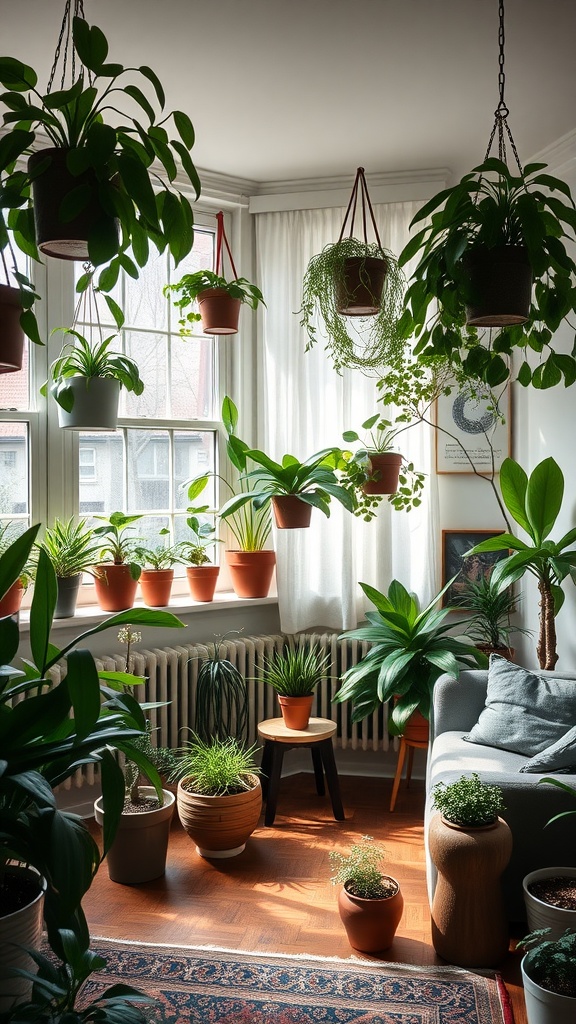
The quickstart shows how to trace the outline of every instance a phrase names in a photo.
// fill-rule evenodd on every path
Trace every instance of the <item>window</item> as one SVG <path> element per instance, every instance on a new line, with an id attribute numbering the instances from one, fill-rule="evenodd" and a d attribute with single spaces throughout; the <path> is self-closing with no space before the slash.
<path id="1" fill-rule="evenodd" d="M 79 478 L 81 482 L 96 481 L 96 447 L 79 446 Z"/>

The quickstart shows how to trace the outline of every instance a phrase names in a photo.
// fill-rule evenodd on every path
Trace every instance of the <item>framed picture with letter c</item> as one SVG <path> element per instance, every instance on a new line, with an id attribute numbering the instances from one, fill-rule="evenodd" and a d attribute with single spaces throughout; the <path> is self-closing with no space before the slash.
<path id="1" fill-rule="evenodd" d="M 510 387 L 506 388 L 498 398 L 496 409 L 492 396 L 487 392 L 485 396 L 454 387 L 449 395 L 443 395 L 438 398 L 436 404 L 436 472 L 444 474 L 470 474 L 475 472 L 490 475 L 493 469 L 498 472 L 504 459 L 511 454 L 511 428 Z"/>
<path id="2" fill-rule="evenodd" d="M 457 606 L 459 610 L 466 611 L 465 605 L 460 604 L 462 592 L 465 588 L 467 582 L 477 580 L 483 576 L 488 578 L 496 562 L 508 556 L 509 550 L 489 551 L 466 557 L 466 553 L 482 541 L 502 534 L 504 530 L 442 530 L 442 588 L 451 578 L 456 577 L 453 583 L 443 596 L 441 606 Z"/>

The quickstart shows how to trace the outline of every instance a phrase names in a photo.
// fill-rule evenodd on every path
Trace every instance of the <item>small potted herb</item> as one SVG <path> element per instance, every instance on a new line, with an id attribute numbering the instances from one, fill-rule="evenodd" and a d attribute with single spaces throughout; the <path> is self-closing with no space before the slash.
<path id="1" fill-rule="evenodd" d="M 335 872 L 331 879 L 332 884 L 342 884 L 338 899 L 339 912 L 352 947 L 363 952 L 378 952 L 391 946 L 402 915 L 404 901 L 397 880 L 383 873 L 381 867 L 386 855 L 385 849 L 373 842 L 372 837 L 365 835 L 359 842 L 352 844 L 348 852 L 331 851 L 329 855 L 330 862 Z"/>
<path id="2" fill-rule="evenodd" d="M 560 937 L 556 939 L 547 938 L 551 929 L 540 929 L 530 933 L 517 943 L 516 949 L 526 951 L 521 963 L 521 969 L 528 1024 L 572 1024 L 576 1014 L 576 932 L 568 930 Z"/>
<path id="3" fill-rule="evenodd" d="M 325 673 L 330 659 L 329 654 L 322 655 L 317 645 L 312 645 L 307 649 L 303 647 L 295 648 L 286 646 L 282 652 L 275 651 L 271 657 L 266 659 L 263 670 L 265 681 L 276 691 L 283 718 L 287 729 L 302 730 L 307 728 L 310 717 L 315 689 Z"/>
<path id="4" fill-rule="evenodd" d="M 229 280 L 211 270 L 201 270 L 183 276 L 179 282 L 165 286 L 163 294 L 181 293 L 181 297 L 174 300 L 174 305 L 182 311 L 197 302 L 198 308 L 182 314 L 180 321 L 180 333 L 184 338 L 192 335 L 192 325 L 201 322 L 203 333 L 214 335 L 225 335 L 237 333 L 240 308 L 242 303 L 246 303 L 251 309 L 256 309 L 259 303 L 265 304 L 260 289 L 242 277 Z"/>
<path id="5" fill-rule="evenodd" d="M 470 777 L 463 776 L 457 781 L 447 784 L 441 781 L 433 787 L 433 807 L 439 810 L 445 822 L 464 828 L 482 828 L 496 825 L 499 813 L 504 809 L 502 792 L 500 787 L 483 783 L 477 773 L 472 773 Z"/>
<path id="6" fill-rule="evenodd" d="M 186 521 L 191 533 L 191 539 L 180 542 L 179 547 L 181 554 L 182 562 L 186 564 L 186 572 L 190 594 L 194 600 L 202 602 L 212 602 L 220 570 L 219 565 L 212 563 L 206 549 L 219 541 L 216 535 L 216 529 L 204 516 L 209 511 L 207 506 L 188 508 L 189 515 Z"/>
<path id="7" fill-rule="evenodd" d="M 136 555 L 136 549 L 140 539 L 129 535 L 134 529 L 132 524 L 141 519 L 142 515 L 128 515 L 116 510 L 109 516 L 95 516 L 96 519 L 102 521 L 104 525 L 95 528 L 94 533 L 100 542 L 99 562 L 94 567 L 96 596 L 101 609 L 108 611 L 120 611 L 133 607 L 141 568 Z"/>
<path id="8" fill-rule="evenodd" d="M 169 603 L 174 576 L 174 566 L 182 561 L 182 552 L 179 544 L 164 544 L 160 543 L 154 546 L 137 544 L 134 551 L 136 560 L 142 567 L 139 579 L 143 602 L 150 607 L 165 607 Z M 159 531 L 160 536 L 169 536 L 170 532 L 166 527 Z"/>

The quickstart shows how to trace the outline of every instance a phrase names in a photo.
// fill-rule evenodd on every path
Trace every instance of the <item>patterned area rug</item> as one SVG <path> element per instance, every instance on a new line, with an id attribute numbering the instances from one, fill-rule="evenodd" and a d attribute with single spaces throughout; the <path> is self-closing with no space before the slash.
<path id="1" fill-rule="evenodd" d="M 291 957 L 192 947 L 168 947 L 95 939 L 91 947 L 107 958 L 107 969 L 89 982 L 91 999 L 106 986 L 119 981 L 128 983 L 158 999 L 158 1006 L 146 1010 L 154 1024 L 514 1024 L 507 991 L 497 975 L 483 972 L 474 973 L 454 968 L 420 968 L 374 961 Z"/>

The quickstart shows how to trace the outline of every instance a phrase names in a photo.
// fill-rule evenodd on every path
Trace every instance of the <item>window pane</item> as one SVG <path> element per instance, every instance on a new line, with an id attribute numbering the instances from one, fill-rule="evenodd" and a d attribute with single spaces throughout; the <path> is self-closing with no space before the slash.
<path id="1" fill-rule="evenodd" d="M 124 500 L 123 437 L 121 432 L 87 433 L 79 433 L 80 464 L 79 507 L 79 515 L 102 514 L 125 509 Z M 81 468 L 90 465 L 93 471 L 91 476 L 85 476 Z"/>
<path id="2" fill-rule="evenodd" d="M 151 246 L 151 255 L 145 267 L 140 269 L 138 281 L 125 277 L 123 307 L 127 326 L 164 331 L 168 330 L 168 302 L 163 293 L 163 288 L 168 280 L 168 263 L 166 254 L 155 254 L 155 250 Z"/>
<path id="3" fill-rule="evenodd" d="M 207 338 L 191 338 L 186 341 L 173 338 L 171 348 L 171 383 L 172 417 L 176 419 L 213 419 L 215 381 L 214 368 L 214 342 Z"/>
<path id="4" fill-rule="evenodd" d="M 25 339 L 24 345 L 22 370 L 5 373 L 0 373 L 0 409 L 24 411 L 30 408 L 29 365 L 28 340 Z"/>
<path id="5" fill-rule="evenodd" d="M 187 488 L 183 485 L 203 473 L 213 473 L 215 466 L 215 433 L 210 431 L 176 431 L 174 435 L 175 487 L 174 508 L 179 509 L 185 509 L 188 505 Z M 212 476 L 204 491 L 197 500 L 197 504 L 215 507 L 216 497 L 215 480 Z"/>
<path id="6" fill-rule="evenodd" d="M 29 457 L 28 424 L 20 422 L 5 422 L 0 422 L 0 515 L 6 516 L 17 515 L 27 515 L 29 511 L 29 476 L 28 469 Z"/>
<path id="7" fill-rule="evenodd" d="M 140 375 L 145 385 L 142 395 L 138 396 L 121 389 L 121 415 L 146 419 L 165 419 L 167 415 L 167 340 L 166 336 L 133 332 L 125 332 L 126 354 L 137 363 Z"/>
<path id="8" fill-rule="evenodd" d="M 128 430 L 127 437 L 128 492 L 128 507 L 131 511 L 146 510 L 168 510 L 170 503 L 170 452 L 168 430 Z"/>

